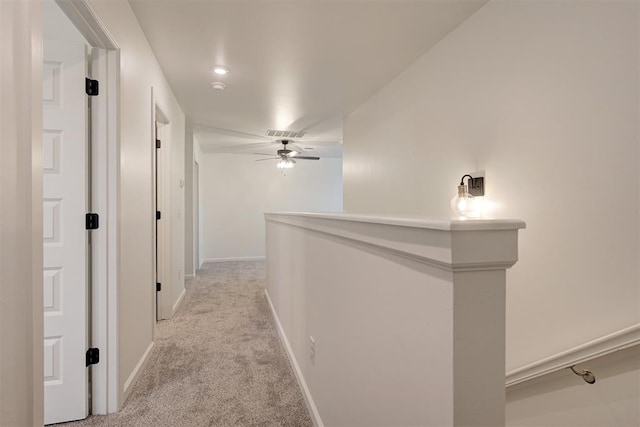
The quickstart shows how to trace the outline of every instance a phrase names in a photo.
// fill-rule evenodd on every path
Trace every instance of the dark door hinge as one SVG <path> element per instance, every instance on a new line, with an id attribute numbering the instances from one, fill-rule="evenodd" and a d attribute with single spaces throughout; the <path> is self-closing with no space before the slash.
<path id="1" fill-rule="evenodd" d="M 159 291 L 161 291 L 161 283 L 157 282 L 159 283 L 156 283 L 156 289 L 157 293 Z"/>
<path id="2" fill-rule="evenodd" d="M 161 211 L 156 211 L 156 220 L 160 220 L 161 218 Z"/>
<path id="3" fill-rule="evenodd" d="M 97 348 L 89 348 L 86 353 L 86 365 L 87 367 L 91 365 L 93 365 L 99 363 L 99 349 Z"/>
<path id="4" fill-rule="evenodd" d="M 156 139 L 156 148 L 161 148 L 161 141 L 160 139 Z"/>
<path id="5" fill-rule="evenodd" d="M 97 96 L 99 93 L 99 84 L 98 80 L 94 80 L 87 78 L 85 80 L 85 90 L 87 95 L 92 96 Z"/>
<path id="6" fill-rule="evenodd" d="M 98 229 L 99 227 L 99 215 L 95 213 L 87 213 L 86 216 L 86 228 L 87 230 L 91 230 Z"/>

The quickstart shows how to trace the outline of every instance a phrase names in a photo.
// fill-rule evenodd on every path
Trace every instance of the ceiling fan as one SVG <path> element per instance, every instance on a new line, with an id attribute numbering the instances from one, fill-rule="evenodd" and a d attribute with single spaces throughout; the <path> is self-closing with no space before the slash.
<path id="1" fill-rule="evenodd" d="M 302 150 L 292 144 L 292 141 L 288 140 L 282 140 L 278 141 L 284 146 L 276 151 L 276 156 L 260 153 L 254 153 L 252 154 L 271 156 L 271 158 L 265 159 L 259 159 L 255 161 L 274 160 L 279 160 L 277 166 L 280 169 L 288 169 L 293 168 L 297 160 L 319 160 L 321 157 L 309 156 L 299 156 Z M 289 149 L 287 146 L 291 144 L 291 148 L 296 148 L 296 150 Z"/>

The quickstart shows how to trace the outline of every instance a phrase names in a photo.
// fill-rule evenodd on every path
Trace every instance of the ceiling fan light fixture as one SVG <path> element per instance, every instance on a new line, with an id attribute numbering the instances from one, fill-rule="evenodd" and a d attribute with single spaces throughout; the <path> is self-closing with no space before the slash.
<path id="1" fill-rule="evenodd" d="M 281 159 L 277 164 L 277 168 L 280 169 L 290 169 L 294 167 L 294 162 L 291 160 L 287 158 L 285 159 Z"/>
<path id="2" fill-rule="evenodd" d="M 217 65 L 213 67 L 213 72 L 218 75 L 225 75 L 229 73 L 229 68 L 224 66 L 218 65 Z"/>

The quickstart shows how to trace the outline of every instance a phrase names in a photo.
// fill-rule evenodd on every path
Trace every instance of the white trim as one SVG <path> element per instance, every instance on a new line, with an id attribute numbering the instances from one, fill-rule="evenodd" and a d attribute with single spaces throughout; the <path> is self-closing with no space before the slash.
<path id="1" fill-rule="evenodd" d="M 180 295 L 176 301 L 172 308 L 172 317 L 173 317 L 181 304 L 183 301 L 186 294 L 186 289 L 187 288 L 183 289 Z"/>
<path id="2" fill-rule="evenodd" d="M 108 334 L 109 327 L 108 322 L 108 239 L 109 225 L 101 227 L 91 232 L 91 261 L 92 265 L 91 290 L 92 321 L 91 342 L 89 346 L 99 348 L 103 355 L 109 351 Z M 91 148 L 91 211 L 99 214 L 103 222 L 108 219 L 108 206 L 107 159 L 108 142 L 106 133 L 108 104 L 105 97 L 91 97 L 91 134 L 90 138 Z M 108 363 L 100 363 L 91 367 L 92 389 L 91 397 L 92 401 L 91 410 L 92 414 L 108 414 Z M 91 78 L 104 82 L 108 75 L 106 51 L 98 48 L 93 48 L 91 56 Z"/>
<path id="3" fill-rule="evenodd" d="M 221 262 L 242 261 L 261 261 L 265 260 L 265 256 L 253 256 L 251 257 L 239 257 L 217 258 L 208 258 L 201 261 L 200 269 L 206 263 L 217 263 Z"/>
<path id="4" fill-rule="evenodd" d="M 633 346 L 640 345 L 640 324 L 636 324 L 591 341 L 522 367 L 511 371 L 506 374 L 506 387 L 513 386 L 557 371 L 581 363 Z"/>
<path id="5" fill-rule="evenodd" d="M 283 222 L 287 222 L 282 218 L 309 218 L 345 221 L 360 223 L 370 223 L 415 228 L 422 228 L 434 230 L 449 231 L 479 231 L 486 230 L 490 231 L 503 230 L 514 230 L 527 228 L 525 222 L 521 220 L 511 219 L 453 219 L 431 218 L 423 216 L 393 215 L 375 215 L 340 213 L 287 212 L 266 212 L 264 215 L 267 220 L 279 220 Z"/>
<path id="6" fill-rule="evenodd" d="M 107 291 L 108 295 L 107 308 L 107 322 L 108 326 L 107 335 L 108 350 L 105 358 L 108 372 L 107 397 L 109 413 L 117 412 L 123 403 L 120 399 L 119 374 L 120 367 L 119 362 L 119 274 L 120 256 L 119 249 L 120 172 L 120 112 L 119 108 L 120 96 L 120 55 L 119 50 L 111 50 L 107 51 L 108 73 L 106 96 L 108 100 L 108 125 L 107 172 L 108 200 L 107 219 L 103 222 L 107 227 Z"/>
<path id="7" fill-rule="evenodd" d="M 184 278 L 195 278 L 195 274 L 188 274 L 184 276 L 186 277 Z"/>
<path id="8" fill-rule="evenodd" d="M 126 381 L 124 385 L 123 394 L 124 394 L 123 401 L 127 401 L 126 400 L 130 393 L 132 388 L 131 386 L 134 385 L 139 376 L 144 370 L 149 360 L 149 357 L 154 347 L 155 343 L 151 342 L 138 362 L 130 375 Z"/>
<path id="9" fill-rule="evenodd" d="M 150 92 L 151 97 L 150 112 L 151 119 L 150 128 L 151 139 L 148 143 L 148 148 L 152 150 L 150 154 L 151 168 L 151 173 L 150 180 L 152 184 L 151 210 L 150 215 L 157 215 L 158 210 L 162 212 L 162 194 L 160 190 L 158 171 L 158 162 L 160 159 L 156 146 L 156 139 L 160 139 L 157 131 L 156 116 L 156 103 L 154 91 L 154 87 L 151 85 Z M 164 278 L 164 271 L 161 269 L 164 264 L 162 239 L 163 235 L 162 227 L 164 223 L 156 220 L 151 222 L 151 233 L 152 237 L 151 250 L 151 276 L 156 284 L 161 283 Z M 156 328 L 155 327 L 156 322 L 162 318 L 162 290 L 155 292 L 155 298 L 151 298 L 152 302 L 152 311 L 153 315 L 152 324 L 152 341 L 155 341 Z M 165 221 L 167 218 L 167 213 L 165 210 Z"/>
<path id="10" fill-rule="evenodd" d="M 92 161 L 93 165 L 92 194 L 92 210 L 99 213 L 101 217 L 101 227 L 94 232 L 93 280 L 92 289 L 93 298 L 92 337 L 92 346 L 100 348 L 105 362 L 92 367 L 92 414 L 112 413 L 119 410 L 118 377 L 118 220 L 118 181 L 119 159 L 118 119 L 117 115 L 119 55 L 118 51 L 99 49 L 93 60 L 93 78 L 100 80 L 103 96 L 92 98 Z"/>
<path id="11" fill-rule="evenodd" d="M 118 48 L 117 43 L 91 5 L 85 0 L 55 0 L 60 9 L 65 13 L 87 41 L 94 47 L 112 50 Z"/>
<path id="12" fill-rule="evenodd" d="M 278 334 L 285 348 L 286 353 L 293 369 L 302 392 L 314 426 L 319 427 L 324 427 L 323 423 L 310 391 L 307 385 L 300 367 L 298 364 L 292 349 L 277 315 L 267 290 L 265 288 L 265 295 L 269 305 L 272 315 L 277 327 Z"/>
<path id="13" fill-rule="evenodd" d="M 407 217 L 377 217 L 360 215 L 338 214 L 271 213 L 264 213 L 266 224 L 276 223 L 334 237 L 435 267 L 447 271 L 459 272 L 464 271 L 499 270 L 510 268 L 517 260 L 517 231 L 525 226 L 523 222 L 516 220 L 474 220 L 465 225 L 459 220 L 440 221 Z M 482 255 L 478 256 L 478 248 L 493 248 L 489 251 L 483 249 Z M 424 245 L 418 242 L 429 242 Z"/>

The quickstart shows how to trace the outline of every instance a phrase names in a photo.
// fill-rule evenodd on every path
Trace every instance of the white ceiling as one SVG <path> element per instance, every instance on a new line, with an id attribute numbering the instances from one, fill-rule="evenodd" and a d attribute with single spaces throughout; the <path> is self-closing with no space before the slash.
<path id="1" fill-rule="evenodd" d="M 300 146 L 312 148 L 314 156 L 341 157 L 342 119 L 482 6 L 487 0 L 358 0 L 218 1 L 172 0 L 164 1 L 130 0 L 131 5 L 198 140 L 206 151 L 274 153 L 277 146 L 265 134 L 267 129 L 306 131 L 307 135 L 298 141 Z M 213 65 L 225 65 L 231 70 L 227 76 L 216 76 L 212 71 Z M 210 83 L 214 81 L 221 81 L 227 86 L 223 93 L 212 89 Z"/>

